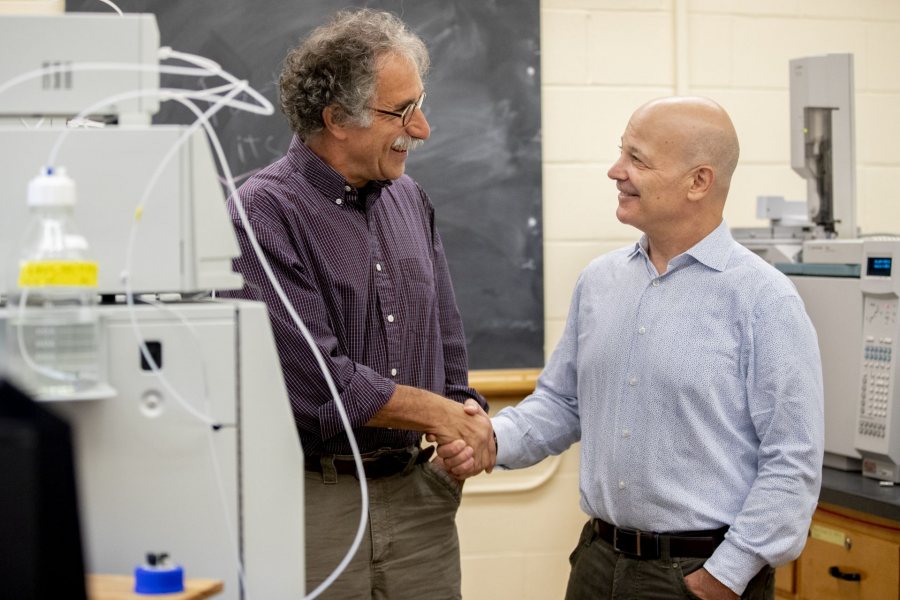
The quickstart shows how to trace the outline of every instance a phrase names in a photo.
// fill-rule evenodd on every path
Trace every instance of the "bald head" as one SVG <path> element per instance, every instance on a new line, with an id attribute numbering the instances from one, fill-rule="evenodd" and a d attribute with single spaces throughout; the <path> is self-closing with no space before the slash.
<path id="1" fill-rule="evenodd" d="M 709 99 L 698 97 L 669 97 L 651 101 L 636 110 L 629 122 L 635 126 L 654 132 L 673 157 L 681 161 L 687 169 L 704 163 L 712 166 L 715 172 L 715 192 L 725 198 L 739 157 L 739 144 L 733 124 L 727 113 L 720 105 Z"/>

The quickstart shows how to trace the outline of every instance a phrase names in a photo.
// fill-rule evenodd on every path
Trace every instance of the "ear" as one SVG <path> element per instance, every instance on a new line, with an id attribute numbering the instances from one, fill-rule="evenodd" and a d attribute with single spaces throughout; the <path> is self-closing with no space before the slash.
<path id="1" fill-rule="evenodd" d="M 694 169 L 687 195 L 688 199 L 692 201 L 697 201 L 707 196 L 712 188 L 715 181 L 715 173 L 712 167 L 708 165 L 701 165 Z"/>
<path id="2" fill-rule="evenodd" d="M 347 131 L 345 126 L 338 117 L 341 110 L 338 106 L 331 104 L 324 108 L 322 112 L 322 119 L 324 124 L 324 128 L 334 137 L 339 140 L 344 140 L 347 136 Z"/>

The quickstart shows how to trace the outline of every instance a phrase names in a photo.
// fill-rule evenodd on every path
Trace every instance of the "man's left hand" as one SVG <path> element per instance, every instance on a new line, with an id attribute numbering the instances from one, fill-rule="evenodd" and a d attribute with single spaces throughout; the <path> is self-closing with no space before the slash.
<path id="1" fill-rule="evenodd" d="M 685 584 L 688 590 L 694 595 L 702 600 L 738 600 L 739 596 L 713 576 L 704 568 L 701 568 L 685 577 Z"/>
<path id="2" fill-rule="evenodd" d="M 439 452 L 436 452 L 432 461 L 437 466 L 439 466 L 459 481 L 463 481 L 468 475 L 458 475 L 454 470 L 463 473 L 475 472 L 475 462 L 473 449 L 463 440 L 457 440 L 437 447 Z M 430 435 L 425 438 L 429 441 L 437 441 Z"/>

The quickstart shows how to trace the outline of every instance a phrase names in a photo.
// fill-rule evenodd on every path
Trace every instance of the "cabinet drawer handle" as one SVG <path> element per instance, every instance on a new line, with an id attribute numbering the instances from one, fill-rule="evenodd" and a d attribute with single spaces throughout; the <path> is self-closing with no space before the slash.
<path id="1" fill-rule="evenodd" d="M 845 572 L 841 570 L 838 566 L 831 566 L 829 569 L 829 574 L 833 577 L 844 580 L 849 581 L 857 582 L 861 581 L 861 574 L 856 572 Z"/>

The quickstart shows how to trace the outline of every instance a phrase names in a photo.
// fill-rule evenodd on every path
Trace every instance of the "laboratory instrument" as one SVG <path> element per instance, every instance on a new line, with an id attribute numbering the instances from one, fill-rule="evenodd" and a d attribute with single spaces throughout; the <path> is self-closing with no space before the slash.
<path id="1" fill-rule="evenodd" d="M 770 228 L 736 229 L 734 237 L 787 274 L 798 290 L 817 333 L 822 361 L 825 398 L 825 465 L 844 470 L 860 470 L 866 476 L 900 483 L 900 422 L 896 422 L 900 401 L 894 381 L 896 366 L 895 340 L 900 336 L 896 320 L 898 285 L 895 258 L 900 258 L 900 239 L 890 236 L 860 237 L 856 223 L 853 58 L 850 54 L 829 54 L 790 61 L 791 167 L 807 181 L 807 200 L 793 203 L 780 198 L 758 198 L 758 216 L 770 219 Z"/>
<path id="2" fill-rule="evenodd" d="M 856 182 L 853 54 L 828 54 L 794 59 L 789 63 L 791 168 L 806 180 L 807 196 L 806 200 L 787 200 L 783 197 L 769 195 L 757 197 L 757 217 L 769 220 L 769 227 L 732 229 L 735 239 L 772 263 L 799 261 L 803 242 L 811 239 L 856 238 L 858 234 L 856 219 Z"/>
<path id="3" fill-rule="evenodd" d="M 853 63 L 852 54 L 830 54 L 793 59 L 789 63 L 791 168 L 806 181 L 807 199 L 798 201 L 776 196 L 757 197 L 757 217 L 769 220 L 769 227 L 732 229 L 735 239 L 787 273 L 796 286 L 817 333 L 822 360 L 825 403 L 825 465 L 844 470 L 859 470 L 861 457 L 854 444 L 854 428 L 861 367 L 855 342 L 861 339 L 862 317 L 858 279 L 848 278 L 846 268 L 806 265 L 815 261 L 804 249 L 806 244 L 824 244 L 850 254 L 850 263 L 858 256 L 856 217 Z"/>
<path id="4" fill-rule="evenodd" d="M 73 432 L 87 570 L 97 573 L 131 573 L 135 560 L 151 548 L 167 548 L 189 576 L 223 580 L 225 600 L 246 598 L 297 599 L 304 594 L 303 497 L 303 459 L 264 303 L 209 298 L 209 291 L 241 288 L 242 279 L 230 265 L 239 252 L 209 145 L 201 129 L 149 124 L 159 105 L 159 33 L 153 15 L 67 14 L 50 16 L 0 15 L 0 39 L 17 51 L 0 54 L 0 144 L 7 149 L 0 170 L 5 185 L 4 218 L 0 220 L 0 255 L 9 256 L 27 219 L 27 182 L 44 164 L 65 165 L 79 189 L 79 204 L 73 219 L 97 259 L 97 291 L 105 301 L 96 307 L 105 369 L 113 395 L 80 399 L 62 394 L 47 407 L 70 422 Z M 66 120 L 92 105 L 89 128 L 66 127 Z M 138 303 L 124 302 L 129 289 Z M 41 74 L 28 80 L 23 74 L 35 70 Z M 8 318 L 8 308 L 0 310 L 0 322 Z M 112 104 L 102 105 L 103 98 L 118 97 Z M 0 295 L 11 291 L 1 282 Z"/>

